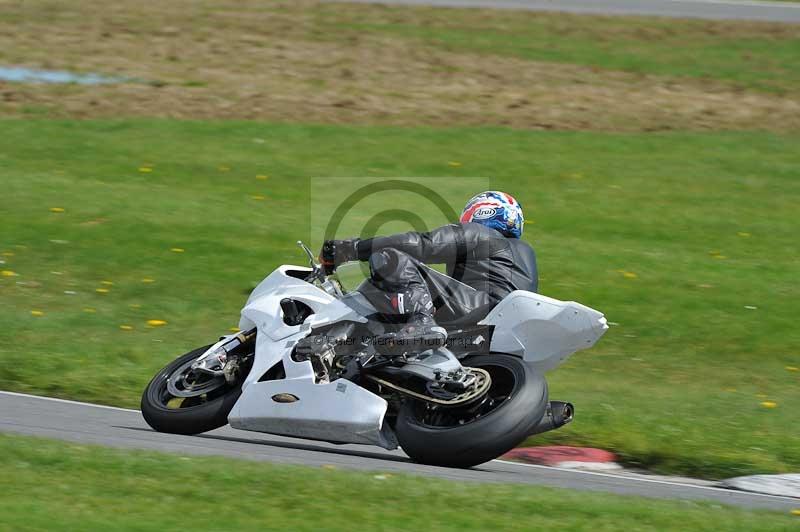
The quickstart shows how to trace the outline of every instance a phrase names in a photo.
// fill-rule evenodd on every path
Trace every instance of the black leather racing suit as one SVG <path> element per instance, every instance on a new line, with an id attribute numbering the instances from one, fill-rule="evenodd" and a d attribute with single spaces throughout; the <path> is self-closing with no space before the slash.
<path id="1" fill-rule="evenodd" d="M 538 278 L 535 253 L 531 246 L 522 240 L 503 236 L 500 232 L 477 223 L 449 224 L 428 232 L 411 232 L 358 241 L 355 248 L 359 260 L 369 261 L 371 277 L 360 289 L 380 313 L 408 316 L 418 313 L 433 315 L 438 322 L 444 323 L 471 316 L 479 320 L 501 299 L 513 290 L 538 291 Z M 446 264 L 447 276 L 425 265 L 426 264 Z"/>

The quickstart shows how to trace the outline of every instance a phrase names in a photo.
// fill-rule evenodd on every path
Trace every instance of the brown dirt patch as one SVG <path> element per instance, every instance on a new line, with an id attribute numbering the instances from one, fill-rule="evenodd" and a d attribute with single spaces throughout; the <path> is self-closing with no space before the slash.
<path id="1" fill-rule="evenodd" d="M 49 2 L 0 2 L 0 64 L 117 74 L 147 81 L 102 86 L 50 85 L 0 83 L 0 117 L 40 116 L 55 117 L 152 117 L 248 119 L 334 123 L 417 125 L 504 125 L 521 128 L 614 130 L 715 129 L 800 130 L 800 102 L 794 97 L 745 90 L 726 83 L 632 74 L 579 66 L 442 50 L 401 36 L 370 34 L 329 26 L 311 2 L 284 4 L 248 0 L 234 3 L 142 0 L 134 4 L 82 0 L 73 4 Z"/>

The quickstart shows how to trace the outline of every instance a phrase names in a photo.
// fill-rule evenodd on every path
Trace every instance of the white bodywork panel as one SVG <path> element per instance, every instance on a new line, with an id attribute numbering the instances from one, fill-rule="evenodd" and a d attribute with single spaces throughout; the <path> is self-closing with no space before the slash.
<path id="1" fill-rule="evenodd" d="M 388 406 L 385 400 L 352 382 L 342 379 L 329 383 L 315 385 L 312 379 L 287 379 L 258 382 L 250 385 L 229 414 L 229 423 L 235 428 L 291 436 L 329 441 L 378 445 L 389 449 L 396 448 L 397 444 L 391 436 L 387 437 L 382 433 L 383 419 Z M 275 402 L 272 397 L 277 394 L 292 394 L 298 398 L 297 402 L 285 403 Z"/>
<path id="2" fill-rule="evenodd" d="M 317 287 L 289 274 L 293 272 L 311 272 L 309 268 L 282 265 L 255 288 L 241 313 L 239 328 L 243 330 L 257 329 L 254 363 L 242 386 L 242 393 L 229 415 L 228 421 L 234 428 L 298 437 L 345 443 L 375 444 L 392 450 L 398 445 L 394 436 L 383 424 L 388 404 L 384 399 L 350 381 L 341 379 L 330 383 L 316 383 L 311 361 L 296 362 L 290 357 L 295 343 L 316 327 L 341 321 L 368 321 L 350 306 Z M 564 302 L 526 291 L 514 291 L 503 300 L 479 323 L 495 325 L 490 351 L 517 355 L 543 371 L 553 368 L 575 351 L 591 347 L 608 328 L 602 313 L 574 302 Z M 288 297 L 303 302 L 315 312 L 301 325 L 291 326 L 284 323 L 279 301 Z M 282 363 L 286 378 L 258 382 L 277 363 Z M 298 399 L 293 402 L 279 402 L 272 397 L 278 394 L 292 394 Z"/>
<path id="3" fill-rule="evenodd" d="M 531 292 L 518 290 L 508 294 L 479 324 L 495 325 L 490 347 L 491 351 L 518 355 L 541 371 L 547 371 L 559 365 L 574 352 L 593 346 L 609 327 L 602 313 L 576 302 L 566 302 Z"/>
<path id="4" fill-rule="evenodd" d="M 349 381 L 316 384 L 314 372 L 310 361 L 295 362 L 291 357 L 293 345 L 314 327 L 345 320 L 366 322 L 353 309 L 315 286 L 286 274 L 290 270 L 310 272 L 308 268 L 282 265 L 255 288 L 241 314 L 239 328 L 245 331 L 257 326 L 256 348 L 253 365 L 243 385 L 242 394 L 227 418 L 232 427 L 241 429 L 320 440 L 378 445 L 390 449 L 396 448 L 397 444 L 391 435 L 382 433 L 383 420 L 387 407 L 385 400 Z M 313 309 L 314 313 L 302 325 L 290 326 L 284 323 L 279 301 L 286 297 L 301 301 Z M 286 379 L 257 382 L 263 375 L 281 361 L 286 374 Z M 289 392 L 300 399 L 292 403 L 280 403 L 271 399 L 273 395 Z"/>

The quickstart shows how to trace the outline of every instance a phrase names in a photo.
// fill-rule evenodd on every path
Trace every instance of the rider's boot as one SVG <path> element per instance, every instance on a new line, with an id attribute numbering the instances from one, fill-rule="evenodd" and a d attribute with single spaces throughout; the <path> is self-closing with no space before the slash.
<path id="1" fill-rule="evenodd" d="M 420 352 L 441 347 L 446 344 L 447 336 L 446 330 L 437 324 L 431 315 L 422 313 L 416 313 L 409 317 L 406 323 L 399 331 L 385 334 L 378 337 L 378 349 L 388 355 L 399 355 L 411 352 Z"/>

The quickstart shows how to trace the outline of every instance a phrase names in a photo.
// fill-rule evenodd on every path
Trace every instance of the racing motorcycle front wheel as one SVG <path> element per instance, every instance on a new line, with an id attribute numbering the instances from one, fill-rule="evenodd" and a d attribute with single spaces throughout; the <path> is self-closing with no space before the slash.
<path id="1" fill-rule="evenodd" d="M 240 369 L 240 377 L 235 384 L 229 384 L 224 377 L 197 373 L 193 372 L 191 366 L 211 346 L 206 346 L 194 350 L 181 356 L 159 371 L 144 390 L 141 401 L 141 409 L 143 417 L 152 428 L 160 432 L 190 435 L 209 431 L 226 425 L 228 415 L 241 394 L 241 384 L 249 369 L 245 367 Z"/>
<path id="2" fill-rule="evenodd" d="M 494 459 L 510 450 L 523 441 L 545 414 L 548 400 L 547 384 L 544 378 L 518 357 L 499 354 L 472 356 L 462 360 L 462 366 L 480 368 L 489 372 L 492 384 L 485 396 L 475 403 L 457 407 L 446 407 L 419 400 L 406 400 L 400 409 L 395 428 L 400 446 L 416 462 L 433 465 L 466 468 Z"/>

